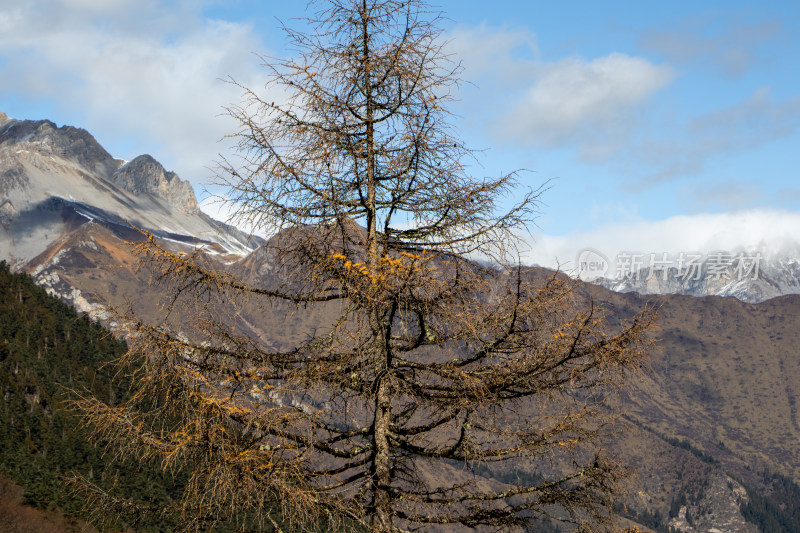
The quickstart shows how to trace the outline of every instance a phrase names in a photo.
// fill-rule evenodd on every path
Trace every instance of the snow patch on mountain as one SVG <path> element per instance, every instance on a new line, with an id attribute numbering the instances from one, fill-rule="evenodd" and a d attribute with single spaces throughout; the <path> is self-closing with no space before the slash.
<path id="1" fill-rule="evenodd" d="M 559 236 L 536 235 L 524 257 L 527 263 L 558 269 L 590 282 L 598 281 L 602 285 L 617 291 L 650 294 L 674 294 L 734 296 L 750 302 L 760 301 L 785 294 L 800 292 L 800 273 L 797 266 L 800 255 L 800 212 L 776 209 L 752 209 L 727 213 L 683 215 L 656 221 L 633 221 L 627 224 L 605 225 L 584 233 Z M 741 278 L 732 270 L 724 276 L 716 276 L 721 260 L 734 259 L 738 256 L 753 257 L 760 255 L 759 280 Z M 685 261 L 697 255 L 703 273 L 699 280 L 685 274 Z"/>
<path id="2" fill-rule="evenodd" d="M 622 272 L 616 268 L 617 277 L 605 277 L 589 280 L 618 292 L 636 292 L 642 294 L 680 294 L 696 296 L 717 296 L 734 297 L 745 302 L 756 303 L 787 294 L 800 294 L 800 260 L 795 256 L 786 254 L 794 253 L 791 246 L 792 251 L 762 250 L 751 252 L 704 254 L 694 254 L 693 257 L 704 257 L 690 265 L 682 264 L 680 260 L 673 262 L 678 265 L 665 267 L 661 264 L 649 264 L 645 258 L 643 266 Z M 581 278 L 581 268 L 587 266 L 579 264 L 574 274 Z M 612 276 L 616 270 L 609 269 Z"/>

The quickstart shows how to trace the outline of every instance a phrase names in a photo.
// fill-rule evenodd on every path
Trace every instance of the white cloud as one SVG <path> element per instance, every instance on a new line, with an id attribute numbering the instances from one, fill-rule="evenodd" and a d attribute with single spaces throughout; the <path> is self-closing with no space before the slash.
<path id="1" fill-rule="evenodd" d="M 60 2 L 66 9 L 73 10 L 82 10 L 103 13 L 116 12 L 129 7 L 135 3 L 128 0 L 64 0 Z M 142 2 L 135 2 L 141 4 Z"/>
<path id="2" fill-rule="evenodd" d="M 539 55 L 538 45 L 536 35 L 527 28 L 493 28 L 484 24 L 476 27 L 457 26 L 447 37 L 449 42 L 448 47 L 455 60 L 461 60 L 465 68 L 465 78 L 474 82 L 478 81 L 482 87 L 485 81 L 489 85 L 498 82 L 503 85 L 516 77 L 525 75 L 526 67 L 532 66 Z"/>
<path id="3" fill-rule="evenodd" d="M 785 253 L 789 255 L 800 253 L 800 238 L 796 230 L 800 225 L 800 212 L 769 209 L 758 209 L 716 214 L 681 215 L 658 221 L 639 221 L 626 224 L 605 225 L 589 232 L 559 236 L 537 235 L 526 257 L 528 263 L 554 268 L 561 265 L 562 270 L 568 271 L 575 268 L 575 262 L 580 252 L 586 249 L 597 250 L 613 263 L 617 254 L 624 252 L 652 253 L 677 255 L 681 252 L 748 251 L 761 250 L 765 255 Z"/>
<path id="4" fill-rule="evenodd" d="M 686 206 L 691 209 L 699 212 L 711 208 L 716 208 L 724 210 L 733 210 L 745 208 L 763 200 L 766 196 L 763 190 L 755 183 L 736 180 L 726 180 L 687 186 L 683 187 L 680 196 Z"/>
<path id="5" fill-rule="evenodd" d="M 624 147 L 638 126 L 637 112 L 648 98 L 671 82 L 675 75 L 670 67 L 655 64 L 644 58 L 615 53 L 589 60 L 574 57 L 550 62 L 540 56 L 536 35 L 526 28 L 492 28 L 484 25 L 476 28 L 458 28 L 450 34 L 450 50 L 462 61 L 465 68 L 464 76 L 478 89 L 465 88 L 464 104 L 468 108 L 460 113 L 477 127 L 495 136 L 501 144 L 511 142 L 521 146 L 574 147 L 586 158 L 607 157 Z"/>
<path id="6" fill-rule="evenodd" d="M 800 124 L 800 98 L 796 97 L 782 102 L 775 102 L 770 87 L 761 87 L 753 92 L 748 99 L 731 107 L 710 113 L 693 120 L 689 127 L 691 133 L 707 138 L 723 139 L 717 142 L 724 147 L 738 148 L 745 147 L 762 138 L 775 138 L 792 133 Z"/>
<path id="7" fill-rule="evenodd" d="M 533 83 L 502 120 L 506 135 L 524 143 L 542 144 L 551 146 L 577 142 L 590 142 L 607 139 L 609 134 L 619 137 L 624 136 L 633 118 L 633 113 L 648 97 L 671 82 L 674 74 L 669 67 L 655 65 L 644 59 L 616 53 L 589 61 L 573 58 L 539 66 Z"/>
<path id="8" fill-rule="evenodd" d="M 40 0 L 11 8 L 0 7 L 0 95 L 8 93 L 33 102 L 55 100 L 55 110 L 70 112 L 82 121 L 71 125 L 87 128 L 103 144 L 118 142 L 136 143 L 136 153 L 113 153 L 118 157 L 131 158 L 146 148 L 185 179 L 200 183 L 212 173 L 207 169 L 224 146 L 217 142 L 235 126 L 219 116 L 223 106 L 238 102 L 241 90 L 218 80 L 230 74 L 247 86 L 260 88 L 264 80 L 258 61 L 251 53 L 260 51 L 261 41 L 250 26 L 202 18 L 199 1 L 167 5 L 157 0 L 116 0 L 110 2 L 91 0 Z M 53 117 L 14 117 L 35 119 Z"/>

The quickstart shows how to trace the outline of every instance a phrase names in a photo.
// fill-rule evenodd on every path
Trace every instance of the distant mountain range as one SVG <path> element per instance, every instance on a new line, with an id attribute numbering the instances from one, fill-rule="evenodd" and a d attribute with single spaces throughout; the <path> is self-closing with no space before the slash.
<path id="1" fill-rule="evenodd" d="M 780 296 L 791 294 L 800 294 L 800 241 L 771 249 L 759 249 L 728 251 L 682 252 L 677 254 L 657 253 L 619 253 L 613 263 L 600 252 L 586 249 L 579 254 L 573 274 L 584 281 L 595 283 L 617 292 L 636 292 L 642 294 L 678 294 L 694 296 L 716 296 L 733 297 L 745 302 L 756 303 Z"/>
<path id="2" fill-rule="evenodd" d="M 783 255 L 767 256 L 757 252 L 734 254 L 721 252 L 717 255 L 712 254 L 697 265 L 696 273 L 677 268 L 659 269 L 648 267 L 626 274 L 623 278 L 598 280 L 601 285 L 616 292 L 636 292 L 642 294 L 678 294 L 694 296 L 714 296 L 733 297 L 745 302 L 756 303 L 780 296 L 791 294 L 800 294 L 800 261 L 797 255 Z M 748 263 L 737 272 L 737 258 Z M 757 260 L 757 269 L 754 265 Z"/>
<path id="3" fill-rule="evenodd" d="M 681 269 L 633 270 L 622 280 L 601 279 L 581 286 L 581 293 L 612 313 L 628 317 L 649 303 L 660 307 L 658 342 L 648 371 L 618 398 L 626 414 L 619 424 L 622 431 L 610 445 L 634 471 L 629 492 L 622 498 L 618 512 L 644 530 L 693 532 L 800 531 L 797 502 L 800 497 L 800 419 L 797 402 L 800 397 L 800 295 L 800 264 L 796 259 L 768 257 L 760 263 L 758 275 L 746 279 L 716 278 L 707 261 L 700 268 L 700 277 L 685 276 Z M 156 311 L 160 291 L 150 285 L 150 271 L 138 267 L 128 242 L 144 238 L 132 226 L 148 230 L 168 249 L 188 252 L 200 247 L 209 264 L 255 283 L 269 283 L 273 265 L 262 240 L 216 221 L 200 211 L 191 186 L 146 154 L 126 163 L 111 156 L 87 131 L 46 121 L 13 120 L 0 113 L 0 257 L 15 269 L 30 273 L 39 285 L 86 313 L 113 326 L 108 306 L 133 306 L 144 319 Z M 318 321 L 313 312 L 293 314 L 290 324 L 280 313 L 236 309 L 242 330 L 282 342 Z M 686 296 L 727 295 L 737 298 L 693 297 Z M 541 275 L 541 269 L 530 268 L 529 275 Z"/>

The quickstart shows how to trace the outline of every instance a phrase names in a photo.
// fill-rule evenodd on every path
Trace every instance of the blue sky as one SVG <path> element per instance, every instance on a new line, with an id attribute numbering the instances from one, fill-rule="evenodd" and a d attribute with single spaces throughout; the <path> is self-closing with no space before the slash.
<path id="1" fill-rule="evenodd" d="M 474 148 L 484 149 L 474 173 L 494 175 L 524 167 L 524 184 L 535 187 L 549 180 L 537 228 L 532 228 L 530 260 L 542 264 L 569 263 L 584 246 L 612 255 L 623 250 L 669 252 L 758 246 L 796 240 L 800 224 L 800 5 L 795 1 L 552 2 L 448 0 L 437 3 L 448 18 L 442 29 L 464 65 L 466 84 L 454 109 L 463 138 Z M 217 79 L 229 75 L 249 86 L 261 86 L 265 75 L 253 53 L 282 56 L 283 37 L 275 20 L 303 16 L 306 1 L 27 0 L 0 0 L 0 110 L 17 119 L 47 119 L 86 128 L 115 156 L 126 159 L 148 152 L 202 190 L 217 154 L 227 149 L 222 137 L 233 129 L 219 114 L 223 105 L 238 101 L 238 91 Z"/>

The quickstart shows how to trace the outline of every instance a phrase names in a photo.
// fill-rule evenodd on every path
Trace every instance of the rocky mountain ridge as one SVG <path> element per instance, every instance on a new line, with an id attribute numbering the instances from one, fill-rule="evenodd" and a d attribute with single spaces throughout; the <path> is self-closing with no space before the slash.
<path id="1" fill-rule="evenodd" d="M 52 122 L 48 120 L 31 121 L 27 120 L 21 121 L 7 118 L 0 126 L 0 147 L 13 146 L 20 152 L 30 151 L 60 157 L 75 162 L 90 171 L 107 179 L 119 167 L 122 162 L 113 158 L 86 130 L 69 126 L 58 127 Z"/>
<path id="2" fill-rule="evenodd" d="M 30 152 L 62 158 L 75 163 L 85 170 L 101 178 L 134 195 L 151 195 L 167 201 L 170 205 L 188 213 L 198 213 L 197 203 L 191 183 L 182 180 L 173 172 L 166 171 L 162 165 L 149 155 L 142 155 L 127 163 L 121 160 L 113 158 L 86 130 L 67 126 L 58 127 L 50 120 L 32 121 L 17 121 L 6 117 L 6 121 L 0 122 L 0 146 L 14 146 L 17 153 Z"/>
<path id="3" fill-rule="evenodd" d="M 97 235 L 112 235 L 102 239 L 106 244 L 105 258 L 96 258 L 99 271 L 92 274 L 97 280 L 110 278 L 102 269 L 104 262 L 127 254 L 125 241 L 142 237 L 131 229 L 138 228 L 151 232 L 174 250 L 188 251 L 201 246 L 209 256 L 223 263 L 235 261 L 259 246 L 261 240 L 210 218 L 199 209 L 191 184 L 166 169 L 150 155 L 142 155 L 127 163 L 112 156 L 85 130 L 68 126 L 57 127 L 52 121 L 13 120 L 6 117 L 0 124 L 0 256 L 14 268 L 31 272 L 39 283 L 85 312 L 102 314 L 100 299 L 93 295 L 74 277 L 84 271 L 65 266 L 85 262 L 86 253 L 79 251 L 86 246 L 98 246 L 91 240 Z"/>
<path id="4" fill-rule="evenodd" d="M 82 205 L 106 213 L 105 217 L 126 221 L 146 229 L 187 235 L 218 244 L 230 252 L 244 254 L 256 247 L 258 239 L 249 242 L 245 235 L 209 218 L 199 210 L 191 184 L 168 171 L 150 155 L 142 155 L 127 163 L 113 157 L 85 130 L 68 126 L 58 127 L 48 120 L 34 121 L 6 119 L 0 126 L 0 202 L 3 206 L 2 219 L 8 246 L 12 254 L 35 228 L 25 224 L 24 215 L 57 198 L 77 206 Z M 30 254 L 20 254 L 18 262 L 31 259 Z M 17 226 L 11 229 L 13 219 Z"/>
<path id="5" fill-rule="evenodd" d="M 166 200 L 169 205 L 183 212 L 195 214 L 199 213 L 197 202 L 192 186 L 188 181 L 183 181 L 173 172 L 166 171 L 163 166 L 150 155 L 141 155 L 131 161 L 120 166 L 111 176 L 111 181 L 123 189 L 135 195 L 150 194 Z"/>
<path id="6" fill-rule="evenodd" d="M 664 267 L 647 265 L 640 268 L 627 270 L 617 277 L 601 277 L 590 281 L 616 292 L 634 292 L 647 295 L 674 294 L 699 297 L 706 296 L 732 297 L 747 303 L 757 303 L 781 296 L 800 293 L 800 251 L 791 247 L 777 251 L 757 251 L 732 253 L 722 252 L 707 254 L 704 259 L 683 267 Z M 692 257 L 698 258 L 703 255 L 698 253 Z"/>

